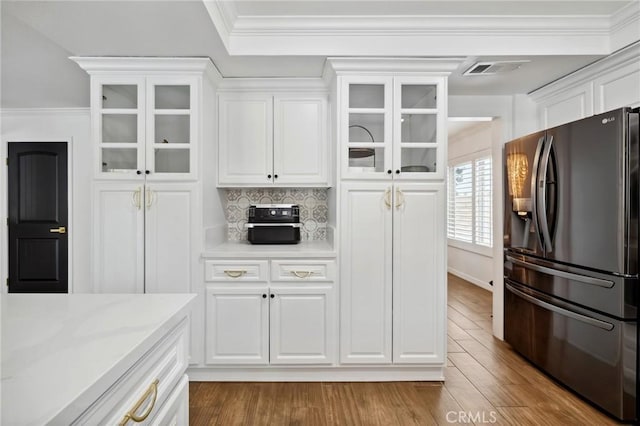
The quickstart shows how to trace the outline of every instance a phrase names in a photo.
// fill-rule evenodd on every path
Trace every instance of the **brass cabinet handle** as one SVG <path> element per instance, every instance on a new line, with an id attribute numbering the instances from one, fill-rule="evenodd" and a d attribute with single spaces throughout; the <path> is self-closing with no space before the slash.
<path id="1" fill-rule="evenodd" d="M 49 229 L 50 234 L 51 233 L 55 233 L 64 234 L 66 233 L 66 227 L 59 227 L 57 228 L 53 228 Z"/>
<path id="2" fill-rule="evenodd" d="M 151 413 L 155 405 L 157 397 L 157 388 L 159 383 L 159 379 L 155 379 L 150 385 L 145 392 L 136 403 L 133 407 L 123 418 L 119 425 L 124 426 L 130 419 L 137 423 L 143 422 Z M 152 401 L 143 414 L 137 415 L 136 412 L 149 397 L 149 396 L 153 394 Z"/>
<path id="3" fill-rule="evenodd" d="M 310 277 L 315 272 L 311 271 L 297 271 L 293 270 L 289 272 L 298 278 L 302 279 Z"/>
<path id="4" fill-rule="evenodd" d="M 223 272 L 228 276 L 232 278 L 238 278 L 246 274 L 248 272 L 245 270 L 224 270 Z"/>
<path id="5" fill-rule="evenodd" d="M 404 204 L 405 199 L 404 196 L 403 192 L 398 188 L 396 188 L 396 209 L 400 209 Z"/>
<path id="6" fill-rule="evenodd" d="M 139 211 L 141 207 L 140 200 L 142 188 L 138 188 L 133 194 L 133 204 Z"/>
<path id="7" fill-rule="evenodd" d="M 148 188 L 146 190 L 146 206 L 148 210 L 151 206 L 153 202 L 153 191 Z"/>
<path id="8" fill-rule="evenodd" d="M 390 194 L 391 196 L 391 190 L 392 189 L 388 188 L 385 190 L 384 197 L 384 202 L 388 210 L 389 209 L 391 208 Z"/>

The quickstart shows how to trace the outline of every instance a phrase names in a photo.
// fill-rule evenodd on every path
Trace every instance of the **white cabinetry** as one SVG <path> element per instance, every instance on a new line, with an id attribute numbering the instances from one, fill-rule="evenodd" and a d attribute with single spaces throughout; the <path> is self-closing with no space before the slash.
<path id="1" fill-rule="evenodd" d="M 91 75 L 91 133 L 95 151 L 93 162 L 95 177 L 99 179 L 128 179 L 145 177 L 149 180 L 196 180 L 198 176 L 197 163 L 201 134 L 202 99 L 204 76 L 213 66 L 208 58 L 147 58 L 73 57 L 75 61 Z"/>
<path id="2" fill-rule="evenodd" d="M 206 329 L 207 337 L 206 351 L 207 355 L 206 362 L 213 364 L 269 364 L 269 311 L 268 288 L 264 288 L 208 288 L 207 293 L 206 309 L 207 325 Z"/>
<path id="3" fill-rule="evenodd" d="M 392 220 L 390 184 L 383 182 L 356 184 L 342 183 L 341 212 L 341 257 L 340 280 L 341 320 L 340 324 L 341 338 L 341 363 L 364 363 L 387 364 L 391 362 L 392 326 Z"/>
<path id="4" fill-rule="evenodd" d="M 182 424 L 188 424 L 188 378 L 185 374 L 188 356 L 188 322 L 186 316 L 177 327 L 165 334 L 153 348 L 139 360 L 84 412 L 82 416 L 74 421 L 72 425 L 123 424 L 143 423 L 153 425 Z M 134 417 L 142 420 L 133 422 Z"/>
<path id="5" fill-rule="evenodd" d="M 219 94 L 219 157 L 218 186 L 328 186 L 327 94 L 298 94 L 276 95 L 265 93 L 230 93 Z"/>
<path id="6" fill-rule="evenodd" d="M 446 134 L 446 76 L 367 76 L 342 76 L 341 85 L 342 94 L 340 119 L 342 179 L 443 179 L 446 160 L 445 154 Z"/>
<path id="7" fill-rule="evenodd" d="M 103 182 L 94 184 L 94 203 L 93 208 L 94 238 L 93 273 L 96 293 L 136 293 L 151 292 L 160 293 L 189 292 L 192 274 L 192 261 L 195 241 L 197 194 L 194 184 L 166 183 L 152 183 L 142 184 L 115 182 Z"/>
<path id="8" fill-rule="evenodd" d="M 596 114 L 627 106 L 640 106 L 640 44 L 636 44 L 621 50 L 600 61 L 579 70 L 531 93 L 530 97 L 538 104 L 539 122 L 539 128 L 549 128 Z"/>
<path id="9" fill-rule="evenodd" d="M 342 184 L 341 251 L 341 363 L 382 364 L 428 363 L 443 364 L 445 355 L 445 330 L 444 315 L 446 303 L 444 286 L 445 280 L 444 183 L 417 183 L 351 182 Z"/>
<path id="10" fill-rule="evenodd" d="M 210 364 L 225 364 L 229 365 L 246 364 L 260 365 L 275 364 L 331 364 L 334 358 L 335 344 L 335 303 L 333 295 L 333 279 L 334 261 L 279 261 L 273 260 L 270 265 L 279 272 L 271 273 L 271 282 L 259 282 L 261 273 L 254 273 L 253 262 L 206 261 L 206 279 L 217 283 L 207 289 L 206 362 Z M 225 271 L 227 279 L 222 281 L 214 271 Z M 279 273 L 292 265 L 293 269 L 284 274 Z M 268 269 L 266 260 L 258 264 Z"/>

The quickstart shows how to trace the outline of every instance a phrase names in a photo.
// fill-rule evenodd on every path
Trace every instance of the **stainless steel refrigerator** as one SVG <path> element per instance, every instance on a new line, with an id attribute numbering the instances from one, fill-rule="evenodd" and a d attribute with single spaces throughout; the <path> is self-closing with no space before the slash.
<path id="1" fill-rule="evenodd" d="M 639 260 L 638 255 L 639 223 L 639 109 L 623 108 L 587 118 L 520 138 L 506 144 L 504 151 L 505 213 L 504 217 L 505 339 L 514 349 L 550 375 L 612 415 L 623 420 L 637 420 L 640 413 L 638 406 L 638 344 Z"/>

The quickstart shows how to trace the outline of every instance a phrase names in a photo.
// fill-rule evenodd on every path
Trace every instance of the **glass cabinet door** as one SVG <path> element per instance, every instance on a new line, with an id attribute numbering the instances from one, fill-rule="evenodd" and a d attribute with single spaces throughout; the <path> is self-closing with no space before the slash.
<path id="1" fill-rule="evenodd" d="M 438 173 L 443 166 L 443 135 L 439 133 L 446 131 L 440 126 L 443 121 L 442 100 L 445 96 L 441 82 L 435 79 L 419 77 L 396 77 L 395 83 L 394 124 L 394 174 L 409 178 L 416 173 Z"/>
<path id="2" fill-rule="evenodd" d="M 392 88 L 391 79 L 386 77 L 378 78 L 361 78 L 348 80 L 345 86 L 347 99 L 346 118 L 346 129 L 342 129 L 346 143 L 346 157 L 344 175 L 359 178 L 386 174 L 391 167 L 391 141 L 392 133 L 391 124 Z"/>
<path id="3" fill-rule="evenodd" d="M 195 138 L 194 114 L 192 108 L 194 101 L 194 85 L 189 83 L 183 83 L 151 81 L 148 87 L 148 98 L 149 110 L 147 128 L 148 137 L 147 146 L 147 168 L 151 170 L 151 179 L 155 175 L 168 175 L 174 177 L 179 174 L 188 174 L 192 173 L 193 142 Z"/>
<path id="4" fill-rule="evenodd" d="M 134 174 L 143 169 L 144 159 L 144 150 L 140 148 L 144 145 L 144 129 L 141 112 L 144 106 L 144 86 L 142 80 L 130 80 L 126 81 L 116 81 L 102 82 L 97 85 L 98 92 L 94 101 L 98 104 L 97 136 L 98 144 L 98 169 L 101 174 L 118 174 L 127 175 Z"/>

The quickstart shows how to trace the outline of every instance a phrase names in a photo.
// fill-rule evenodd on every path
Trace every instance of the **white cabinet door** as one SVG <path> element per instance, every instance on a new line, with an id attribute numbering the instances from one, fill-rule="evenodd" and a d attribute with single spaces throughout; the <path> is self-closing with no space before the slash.
<path id="1" fill-rule="evenodd" d="M 446 157 L 445 153 L 447 136 L 446 78 L 431 76 L 395 76 L 394 80 L 393 137 L 393 163 L 394 179 L 444 179 L 444 172 L 446 168 Z"/>
<path id="2" fill-rule="evenodd" d="M 340 266 L 341 310 L 340 321 L 341 363 L 391 363 L 392 262 L 392 187 L 390 183 L 343 183 L 341 197 L 341 259 Z"/>
<path id="3" fill-rule="evenodd" d="M 219 185 L 248 184 L 271 184 L 273 180 L 273 99 L 271 95 L 253 94 L 249 95 L 235 94 L 220 94 L 219 99 Z"/>
<path id="4" fill-rule="evenodd" d="M 92 78 L 91 83 L 91 129 L 95 152 L 94 161 L 95 176 L 99 178 L 118 179 L 128 179 L 137 178 L 145 169 L 145 79 L 141 77 L 125 76 L 103 76 Z"/>
<path id="5" fill-rule="evenodd" d="M 322 96 L 314 97 L 274 96 L 274 163 L 273 168 L 275 184 L 307 184 L 328 185 L 328 179 L 327 106 L 327 98 Z"/>
<path id="6" fill-rule="evenodd" d="M 394 194 L 393 241 L 393 363 L 443 363 L 446 325 L 444 316 L 446 303 L 445 292 L 445 214 L 444 184 L 407 184 L 396 184 Z"/>
<path id="7" fill-rule="evenodd" d="M 334 310 L 333 291 L 331 287 L 321 287 L 313 286 L 304 288 L 296 287 L 272 287 L 270 291 L 271 302 L 270 311 L 270 364 L 331 364 L 333 360 L 334 346 Z"/>
<path id="8" fill-rule="evenodd" d="M 97 293 L 144 293 L 144 188 L 140 183 L 113 183 L 100 183 L 94 185 L 93 214 L 93 256 L 92 273 L 94 281 L 94 288 Z"/>
<path id="9" fill-rule="evenodd" d="M 199 128 L 198 119 L 201 115 L 199 109 L 199 80 L 195 77 L 184 77 L 180 76 L 164 77 L 155 76 L 146 78 L 147 107 L 146 112 L 146 165 L 145 170 L 147 180 L 176 180 L 193 179 L 197 177 L 196 167 L 198 155 Z"/>
<path id="10" fill-rule="evenodd" d="M 206 294 L 206 362 L 210 364 L 268 364 L 269 358 L 269 306 L 268 289 L 264 288 L 208 288 Z"/>
<path id="11" fill-rule="evenodd" d="M 193 184 L 166 184 L 152 183 L 145 186 L 145 292 L 150 293 L 187 293 L 191 291 L 191 284 L 193 272 L 192 259 L 197 236 L 194 232 L 196 227 L 195 214 L 197 204 L 195 188 Z"/>
<path id="12" fill-rule="evenodd" d="M 342 179 L 391 179 L 392 158 L 393 126 L 392 118 L 393 100 L 393 78 L 389 76 L 348 76 L 341 77 L 340 120 L 341 120 L 339 132 L 341 151 L 339 157 L 342 164 Z"/>

